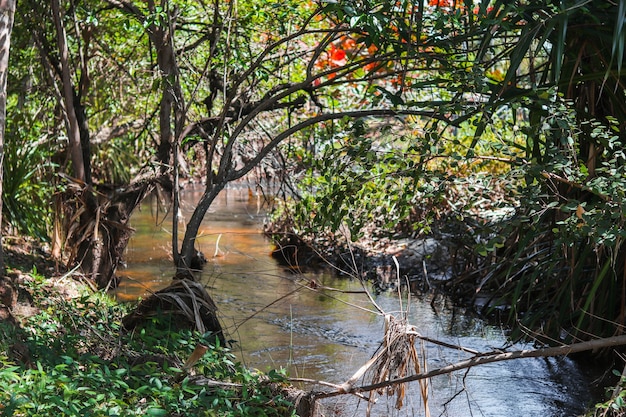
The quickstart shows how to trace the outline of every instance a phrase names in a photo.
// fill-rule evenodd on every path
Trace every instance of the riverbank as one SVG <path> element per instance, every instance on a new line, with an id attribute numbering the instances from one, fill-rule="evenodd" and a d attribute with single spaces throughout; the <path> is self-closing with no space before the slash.
<path id="1" fill-rule="evenodd" d="M 265 232 L 276 241 L 276 249 L 272 255 L 288 266 L 300 270 L 336 265 L 332 269 L 353 277 L 366 278 L 378 292 L 394 291 L 398 286 L 409 289 L 413 294 L 450 299 L 457 306 L 497 326 L 505 326 L 503 318 L 511 313 L 504 305 L 492 304 L 496 298 L 486 291 L 482 292 L 471 269 L 481 269 L 490 258 L 477 254 L 475 250 L 480 236 L 467 233 L 478 229 L 480 225 L 460 224 L 453 220 L 428 236 L 414 237 L 403 236 L 381 237 L 372 229 L 367 230 L 364 237 L 352 243 L 348 236 L 339 233 L 310 237 L 297 236 L 291 232 L 296 229 L 282 218 L 266 225 Z M 619 350 L 599 349 L 575 355 L 575 360 L 583 367 L 589 378 L 586 388 L 597 405 L 598 412 L 608 416 L 617 409 L 624 396 L 618 375 L 624 366 L 619 359 Z M 543 339 L 536 339 L 535 347 L 548 346 Z M 588 415 L 593 415 L 595 408 L 590 404 Z M 525 340 L 533 341 L 531 334 Z M 606 400 L 608 392 L 610 399 Z"/>
<path id="2" fill-rule="evenodd" d="M 131 332 L 121 324 L 132 309 L 131 305 L 118 303 L 101 291 L 97 291 L 75 271 L 66 272 L 52 260 L 46 247 L 28 239 L 6 239 L 5 250 L 7 270 L 0 282 L 0 415 L 62 415 L 69 416 L 88 415 L 165 416 L 202 415 L 208 411 L 217 415 L 259 416 L 283 416 L 296 415 L 291 401 L 300 393 L 287 385 L 285 375 L 275 371 L 267 375 L 243 367 L 228 350 L 210 343 L 210 338 L 175 326 L 167 316 L 154 316 Z"/>
<path id="3" fill-rule="evenodd" d="M 526 392 L 534 392 L 535 394 L 532 399 L 529 398 L 525 400 L 525 404 L 533 404 L 537 405 L 544 402 L 543 397 L 537 397 L 536 393 L 537 387 L 537 378 L 541 375 L 549 375 L 550 384 L 554 384 L 559 387 L 564 384 L 563 390 L 557 389 L 559 400 L 547 393 L 543 394 L 552 401 L 562 401 L 562 392 L 566 392 L 572 393 L 571 388 L 566 388 L 576 372 L 575 367 L 571 367 L 570 361 L 547 360 L 545 361 L 534 362 L 531 367 L 528 363 L 522 368 L 529 371 L 524 377 L 520 377 L 522 371 L 512 364 L 504 370 L 502 376 L 494 380 L 494 373 L 493 369 L 485 369 L 486 374 L 483 374 L 483 369 L 476 369 L 471 373 L 478 373 L 479 377 L 479 385 L 471 386 L 471 380 L 466 381 L 469 391 L 474 396 L 480 396 L 482 392 L 497 390 L 502 388 L 508 386 L 505 391 L 523 395 Z M 289 345 L 290 352 L 297 351 L 297 344 L 293 342 L 298 340 L 300 334 L 302 334 L 303 340 L 308 340 L 305 346 L 307 350 L 311 350 L 311 340 L 316 329 L 323 331 L 322 337 L 326 337 L 329 335 L 336 335 L 341 336 L 343 340 L 355 332 L 355 327 L 351 324 L 336 326 L 337 323 L 328 323 L 327 329 L 323 326 L 319 327 L 320 317 L 316 314 L 310 316 L 313 321 L 309 322 L 303 317 L 297 315 L 293 316 L 296 312 L 296 306 L 301 306 L 304 302 L 301 294 L 297 293 L 297 299 L 295 299 L 287 305 L 287 312 L 282 312 L 282 320 L 276 323 L 288 329 L 286 345 Z M 232 285 L 234 280 L 226 279 L 222 275 L 224 272 L 223 268 L 225 262 L 249 263 L 254 258 L 262 256 L 260 255 L 252 257 L 248 246 L 241 247 L 235 246 L 233 241 L 229 239 L 228 231 L 216 225 L 215 220 L 224 216 L 219 213 L 214 213 L 215 218 L 211 219 L 213 238 L 222 235 L 220 247 L 224 252 L 222 256 L 214 257 L 213 262 L 219 267 L 221 276 L 220 282 L 228 282 Z M 271 292 L 273 299 L 266 301 L 259 301 L 259 286 L 268 281 L 259 274 L 259 268 L 253 268 L 257 273 L 242 276 L 240 280 L 236 282 L 235 288 L 249 288 L 252 282 L 256 289 L 253 297 L 261 309 L 268 303 L 274 301 L 278 295 L 277 290 L 279 288 L 284 291 L 290 292 L 297 288 L 301 288 L 304 293 L 309 290 L 294 280 L 279 280 L 281 286 L 273 285 L 268 285 L 267 291 Z M 442 318 L 442 314 L 433 314 L 432 308 L 426 303 L 423 305 L 415 300 L 411 309 L 412 315 L 409 319 L 411 323 L 419 324 L 419 331 L 425 331 L 426 325 L 427 317 L 433 316 L 433 320 L 437 323 L 443 320 L 447 322 L 447 318 Z M 257 310 L 257 304 L 251 305 L 250 301 L 234 299 L 232 294 L 238 294 L 235 292 L 229 293 L 220 288 L 214 288 L 215 293 L 222 294 L 218 304 L 226 303 L 234 305 L 238 308 L 244 308 L 247 313 L 252 308 L 253 312 Z M 466 329 L 460 328 L 462 335 L 449 335 L 453 338 L 450 342 L 464 344 L 477 349 L 484 350 L 483 346 L 476 343 L 485 343 L 485 341 L 480 342 L 479 339 L 484 339 L 485 335 L 485 329 L 481 331 L 482 337 L 474 338 L 469 335 L 465 335 Z M 74 311 L 68 309 L 65 302 L 58 302 L 52 305 L 59 305 L 64 306 L 62 314 L 67 317 L 80 317 L 94 315 L 93 311 L 101 311 L 90 302 L 85 304 L 91 312 L 87 313 L 83 310 L 78 309 Z M 375 329 L 369 332 L 365 339 L 361 336 L 354 335 L 354 339 L 348 339 L 348 341 L 363 343 L 363 339 L 369 343 L 376 344 L 378 335 L 380 335 L 380 326 L 374 325 Z M 116 310 L 121 307 L 116 304 L 113 308 L 107 307 L 106 312 L 96 314 L 106 316 L 111 310 L 115 312 L 110 320 L 116 321 L 120 321 L 123 316 L 123 312 Z M 224 207 L 225 211 L 231 214 L 234 212 L 238 213 L 245 214 L 245 219 L 239 220 L 249 222 L 250 216 L 250 212 L 246 210 L 234 211 L 231 205 Z M 390 305 L 382 304 L 387 297 L 381 297 L 376 300 L 387 310 L 397 309 L 396 300 L 390 300 Z M 190 354 L 189 352 L 196 340 L 192 338 L 187 338 L 187 349 L 178 357 L 183 358 Z M 247 245 L 251 244 L 250 243 L 241 229 L 237 229 L 234 235 Z M 207 242 L 209 231 L 209 229 L 203 239 L 203 247 L 217 248 L 217 245 L 212 240 Z M 457 321 L 466 322 L 466 319 L 462 319 L 460 314 L 455 320 L 451 320 L 449 324 L 444 324 L 442 328 L 457 327 Z M 145 246 L 147 238 L 140 237 L 143 256 L 146 257 L 155 255 L 146 252 Z M 349 259 L 356 259 L 361 256 L 354 254 L 358 251 L 354 248 L 351 250 L 347 249 L 343 252 L 345 256 L 352 254 Z M 428 354 L 428 358 L 442 361 L 437 348 Z M 116 343 L 122 337 L 118 331 L 114 329 L 109 329 L 107 332 L 115 336 Z M 434 270 L 430 263 L 432 257 L 428 257 L 421 259 L 427 263 L 428 273 Z M 60 276 L 52 274 L 50 279 L 62 282 L 60 283 L 71 281 L 71 279 L 59 279 Z M 330 364 L 335 370 L 333 373 L 337 377 L 342 378 L 346 378 L 351 374 L 337 373 L 335 367 Z M 161 381 L 167 381 L 169 377 L 166 369 L 165 374 L 158 375 Z M 442 382 L 437 387 L 437 393 L 444 392 L 444 387 L 446 384 Z M 400 243 L 398 246 L 404 250 L 407 246 L 411 246 L 408 241 Z M 79 334 L 88 334 L 91 323 L 85 328 L 88 330 L 78 330 Z M 496 384 L 496 387 L 485 389 L 484 382 Z M 498 346 L 503 342 L 490 338 L 490 343 Z M 393 257 L 397 252 L 385 253 L 386 256 L 393 262 Z M 235 252 L 239 252 L 245 258 L 239 259 L 235 259 Z M 229 203 L 239 199 L 237 196 L 230 195 Z M 480 397 L 482 400 L 489 400 L 488 403 L 493 405 L 494 397 L 488 399 Z M 267 256 L 267 249 L 261 248 L 259 253 Z M 271 354 L 274 360 L 276 360 L 276 350 L 271 350 Z M 34 278 L 34 282 L 40 281 L 45 283 L 46 279 L 38 278 Z M 152 343 L 156 338 L 152 337 L 143 343 Z M 584 392 L 577 392 L 576 398 L 582 398 Z M 37 253 L 42 250 L 30 248 L 28 251 Z M 329 283 L 317 280 L 316 282 L 322 286 Z M 582 379 L 581 382 L 574 385 L 582 389 L 583 385 Z M 522 380 L 527 382 L 522 389 L 519 384 Z M 488 332 L 498 333 L 498 328 L 493 328 Z M 379 248 L 383 247 L 383 242 L 375 243 Z M 26 263 L 26 269 L 30 268 L 32 271 L 32 264 Z M 340 315 L 348 315 L 355 316 L 354 312 L 348 313 L 344 313 Z M 36 268 L 43 271 L 45 266 L 41 265 Z M 152 352 L 153 355 L 162 355 L 162 352 Z M 423 250 L 425 245 L 418 245 L 419 250 Z M 79 301 L 84 295 L 76 294 Z M 516 375 L 516 378 L 508 378 L 507 375 Z M 236 275 L 241 276 L 241 270 L 237 270 Z M 164 334 L 162 338 L 166 339 L 171 336 Z M 505 401 L 497 404 L 509 403 L 512 401 Z M 385 243 L 385 248 L 393 248 Z M 543 415 L 558 415 L 548 413 L 541 414 Z M 86 293 L 89 297 L 93 297 L 93 294 Z M 469 326 L 476 331 L 475 325 Z M 286 320 L 285 317 L 292 317 L 291 320 Z M 325 316 L 329 316 L 329 311 L 326 311 Z M 61 324 L 61 328 L 66 327 L 66 324 Z M 337 288 L 336 283 L 330 286 Z M 44 313 L 50 307 L 44 308 Z M 154 358 L 162 358 L 162 356 L 155 356 Z M 366 265 L 364 260 L 361 265 Z M 37 295 L 37 290 L 32 293 Z M 267 268 L 263 272 L 268 273 Z M 272 271 L 269 275 L 275 275 Z M 546 409 L 550 409 L 549 403 Z M 26 257 L 25 260 L 33 259 Z M 49 268 L 49 272 L 54 271 Z M 49 267 L 54 266 L 50 263 Z M 321 302 L 318 298 L 317 303 Z M 80 360 L 80 357 L 74 360 Z M 518 402 L 516 399 L 513 403 Z M 159 237 L 158 241 L 162 241 Z M 361 248 L 357 250 L 365 250 Z M 254 327 L 258 327 L 258 323 Z M 242 327 L 239 331 L 243 331 Z M 448 361 L 454 359 L 446 359 Z"/>
<path id="4" fill-rule="evenodd" d="M 279 217 L 267 222 L 264 226 L 264 232 L 277 245 L 271 255 L 284 265 L 301 271 L 313 268 L 329 268 L 342 275 L 348 275 L 371 282 L 375 290 L 380 291 L 394 290 L 399 286 L 409 288 L 415 293 L 427 293 L 432 290 L 444 290 L 445 284 L 457 276 L 472 256 L 469 237 L 461 232 L 467 226 L 451 219 L 443 222 L 445 229 L 433 229 L 429 235 L 413 236 L 409 233 L 397 233 L 391 236 L 372 225 L 365 228 L 361 237 L 353 242 L 348 233 L 340 231 L 335 233 L 329 232 L 303 236 L 293 231 L 297 229 L 288 218 Z"/>
<path id="5" fill-rule="evenodd" d="M 278 265 L 268 256 L 273 247 L 260 230 L 266 214 L 246 188 L 233 187 L 224 190 L 201 226 L 198 248 L 204 252 L 208 261 L 200 278 L 218 307 L 225 330 L 237 343 L 233 348 L 237 358 L 249 367 L 266 371 L 285 366 L 290 376 L 342 384 L 371 358 L 384 338 L 385 320 L 366 296 L 359 280 L 309 268 L 304 274 Z M 480 409 L 484 415 L 498 416 L 510 404 L 524 403 L 526 407 L 508 411 L 510 417 L 526 417 L 530 410 L 545 410 L 538 416 L 575 415 L 587 404 L 586 381 L 575 364 L 567 359 L 529 359 L 472 369 L 465 381 L 466 390 L 476 400 L 468 405 L 460 395 L 452 403 L 458 415 L 467 415 Z M 143 296 L 169 285 L 173 268 L 168 247 L 162 243 L 169 241 L 168 220 L 155 219 L 148 204 L 136 212 L 131 225 L 138 231 L 129 244 L 121 285 L 115 295 L 121 299 Z M 434 301 L 430 292 L 402 302 L 409 323 L 421 333 L 455 345 L 459 344 L 481 352 L 508 346 L 501 327 L 489 325 L 469 314 L 462 308 L 451 309 L 447 299 L 438 295 Z M 430 400 L 431 411 L 443 410 L 443 403 L 456 396 L 461 373 L 434 378 Z M 427 342 L 425 346 L 429 369 L 456 362 L 460 356 L 458 351 L 443 349 Z M 382 310 L 401 317 L 397 291 L 370 292 Z M 329 406 L 342 405 L 346 415 L 354 415 L 355 410 L 364 411 L 365 405 L 348 396 L 335 398 Z M 187 216 L 198 196 L 192 187 L 181 193 L 183 218 Z M 371 415 L 379 417 L 386 416 L 396 399 L 380 398 Z M 407 384 L 408 396 L 417 400 L 419 383 Z M 397 415 L 411 415 L 420 405 L 411 403 Z M 301 388 L 307 390 L 317 388 L 305 383 Z M 525 348 L 521 345 L 511 349 Z"/>

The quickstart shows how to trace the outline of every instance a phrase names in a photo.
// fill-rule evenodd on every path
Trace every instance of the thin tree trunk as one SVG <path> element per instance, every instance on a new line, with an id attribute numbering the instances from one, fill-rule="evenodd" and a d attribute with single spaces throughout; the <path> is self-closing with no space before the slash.
<path id="1" fill-rule="evenodd" d="M 74 105 L 74 93 L 71 80 L 71 75 L 69 63 L 69 52 L 67 44 L 66 33 L 63 24 L 63 17 L 60 9 L 59 0 L 52 0 L 52 11 L 57 33 L 57 40 L 60 56 L 60 61 L 62 74 L 63 94 L 65 109 L 69 125 L 68 128 L 68 135 L 72 167 L 74 177 L 81 181 L 86 182 L 85 169 L 82 150 L 79 125 Z"/>
<path id="2" fill-rule="evenodd" d="M 178 249 L 179 195 L 179 185 L 178 181 L 179 171 L 179 141 L 183 130 L 185 109 L 184 98 L 180 84 L 179 73 L 174 45 L 175 20 L 170 14 L 169 7 L 165 7 L 165 3 L 161 1 L 161 6 L 167 10 L 167 21 L 160 25 L 150 25 L 149 34 L 157 52 L 157 62 L 162 75 L 163 89 L 159 113 L 160 141 L 157 152 L 157 156 L 162 165 L 162 173 L 171 168 L 173 176 L 172 198 L 174 203 L 172 237 L 172 252 L 174 263 L 178 266 L 181 262 L 181 257 Z M 150 1 L 148 5 L 151 11 L 155 8 L 154 2 Z"/>
<path id="3" fill-rule="evenodd" d="M 7 93 L 6 95 L 8 72 L 8 66 L 10 45 L 10 41 L 13 23 L 16 4 L 16 0 L 0 0 L 0 276 L 4 274 L 4 255 L 1 240 L 2 212 L 2 194 L 5 138 L 6 126 L 6 111 Z"/>
<path id="4" fill-rule="evenodd" d="M 226 181 L 222 181 L 212 185 L 208 185 L 200 200 L 197 205 L 191 218 L 187 224 L 185 234 L 182 243 L 179 259 L 176 264 L 178 276 L 191 276 L 193 260 L 196 255 L 196 248 L 195 244 L 199 229 L 204 216 L 217 196 L 223 189 L 226 185 Z"/>

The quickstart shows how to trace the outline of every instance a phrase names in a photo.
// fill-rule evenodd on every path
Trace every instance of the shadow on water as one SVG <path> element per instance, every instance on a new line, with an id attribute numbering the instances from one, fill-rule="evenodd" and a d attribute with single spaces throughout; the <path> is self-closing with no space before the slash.
<path id="1" fill-rule="evenodd" d="M 362 289 L 358 281 L 337 278 L 329 274 L 298 276 L 279 266 L 270 256 L 271 244 L 262 234 L 260 225 L 265 215 L 258 199 L 244 188 L 225 190 L 205 219 L 197 243 L 208 259 L 202 279 L 220 310 L 220 320 L 232 339 L 236 340 L 233 351 L 246 366 L 264 371 L 281 367 L 287 368 L 291 376 L 321 380 L 341 384 L 370 358 L 382 341 L 384 320 L 372 307 L 364 294 L 312 290 L 307 284 L 311 278 L 323 286 L 353 291 Z M 533 358 L 490 364 L 432 379 L 429 405 L 432 416 L 497 416 L 518 417 L 541 416 L 574 416 L 582 413 L 590 400 L 587 380 L 576 364 L 567 358 Z M 169 284 L 174 273 L 171 258 L 171 223 L 155 221 L 155 204 L 147 202 L 133 216 L 132 225 L 137 231 L 130 243 L 127 255 L 127 268 L 119 272 L 124 279 L 115 294 L 121 300 L 135 300 Z M 489 351 L 506 346 L 504 331 L 442 305 L 434 312 L 429 299 L 403 299 L 403 307 L 409 307 L 408 318 L 422 335 L 481 351 Z M 395 401 L 379 401 L 371 415 L 424 415 L 417 384 L 410 385 L 403 410 L 394 409 Z M 429 370 L 465 359 L 468 355 L 427 343 L 426 354 Z M 326 405 L 344 409 L 344 415 L 365 415 L 365 404 L 358 404 L 354 398 L 337 397 Z M 399 312 L 400 304 L 396 294 L 376 295 L 376 302 L 388 313 Z M 200 195 L 192 190 L 184 192 L 182 214 L 187 219 Z"/>

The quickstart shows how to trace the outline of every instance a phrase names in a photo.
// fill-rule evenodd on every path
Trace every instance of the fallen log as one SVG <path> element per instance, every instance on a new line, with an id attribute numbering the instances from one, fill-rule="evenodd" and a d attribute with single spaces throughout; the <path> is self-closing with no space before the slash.
<path id="1" fill-rule="evenodd" d="M 626 335 L 621 335 L 612 337 L 593 340 L 566 345 L 537 349 L 520 350 L 508 352 L 497 351 L 481 353 L 475 355 L 465 360 L 443 367 L 420 373 L 415 374 L 401 378 L 383 381 L 367 385 L 357 386 L 350 386 L 345 384 L 340 388 L 334 391 L 318 393 L 314 396 L 316 400 L 332 397 L 345 394 L 353 394 L 366 392 L 401 384 L 430 378 L 438 375 L 447 374 L 460 370 L 495 362 L 525 358 L 538 357 L 543 357 L 566 356 L 570 354 L 586 351 L 594 350 L 626 345 Z"/>

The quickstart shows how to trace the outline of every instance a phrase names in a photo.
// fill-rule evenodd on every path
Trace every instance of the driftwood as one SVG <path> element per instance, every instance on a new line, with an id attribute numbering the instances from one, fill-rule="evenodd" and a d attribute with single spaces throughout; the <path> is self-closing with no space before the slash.
<path id="1" fill-rule="evenodd" d="M 342 385 L 340 389 L 328 392 L 320 392 L 315 395 L 315 399 L 319 399 L 337 396 L 347 394 L 355 394 L 377 390 L 400 384 L 427 379 L 438 375 L 449 374 L 456 371 L 490 363 L 508 360 L 536 357 L 542 357 L 565 356 L 570 354 L 613 347 L 626 345 L 626 335 L 622 335 L 606 338 L 593 340 L 567 345 L 537 349 L 520 350 L 508 352 L 498 351 L 479 353 L 465 360 L 443 367 L 405 377 L 378 382 L 367 385 L 355 386 L 352 384 L 354 377 Z"/>
<path id="2" fill-rule="evenodd" d="M 339 390 L 350 394 L 356 382 L 369 371 L 371 383 L 382 383 L 389 380 L 397 380 L 402 379 L 413 370 L 417 375 L 426 370 L 426 360 L 422 344 L 419 354 L 415 345 L 419 335 L 414 327 L 408 325 L 405 318 L 398 318 L 389 314 L 385 314 L 385 335 L 382 345 L 374 356 L 347 381 L 341 385 Z M 396 397 L 396 409 L 402 408 L 406 390 L 406 382 L 385 386 L 387 395 Z M 424 405 L 426 417 L 430 416 L 428 405 L 428 379 L 419 380 L 422 400 Z M 367 414 L 369 416 L 372 405 L 375 401 L 376 389 L 369 391 Z"/>
<path id="3" fill-rule="evenodd" d="M 314 417 L 320 415 L 320 407 L 319 400 L 344 395 L 354 395 L 368 402 L 368 415 L 372 404 L 376 403 L 376 394 L 385 394 L 395 396 L 397 409 L 402 407 L 407 383 L 418 381 L 425 410 L 425 415 L 429 416 L 428 403 L 428 378 L 494 362 L 524 358 L 564 356 L 585 351 L 597 350 L 626 345 L 626 335 L 612 337 L 547 348 L 510 351 L 498 351 L 482 352 L 421 336 L 414 326 L 409 325 L 404 317 L 399 318 L 385 313 L 386 324 L 384 341 L 373 357 L 345 382 L 339 385 L 326 382 L 300 378 L 288 379 L 292 383 L 305 383 L 325 386 L 332 389 L 325 391 L 306 391 L 281 383 L 266 381 L 272 393 L 282 396 L 293 404 L 293 409 L 302 417 Z M 423 343 L 431 343 L 465 352 L 471 357 L 450 365 L 427 371 Z M 197 385 L 215 386 L 227 389 L 239 389 L 241 385 L 209 379 L 203 376 L 196 376 L 190 380 Z M 207 347 L 199 346 L 182 368 L 188 369 L 192 367 L 197 359 L 203 355 Z M 416 349 L 416 342 L 422 343 L 421 349 Z M 370 381 L 358 386 L 359 381 Z M 179 283 L 183 288 L 188 285 Z"/>
<path id="4" fill-rule="evenodd" d="M 579 352 L 606 349 L 618 346 L 626 346 L 626 335 L 617 336 L 546 348 L 511 351 L 498 350 L 487 352 L 482 352 L 422 336 L 415 328 L 407 322 L 405 314 L 399 318 L 384 312 L 372 298 L 368 291 L 365 291 L 380 314 L 385 317 L 385 334 L 382 344 L 370 360 L 360 368 L 354 375 L 341 385 L 336 385 L 321 381 L 307 381 L 300 379 L 292 379 L 293 382 L 305 382 L 332 387 L 331 391 L 310 391 L 309 398 L 313 405 L 309 408 L 313 413 L 301 415 L 301 417 L 314 417 L 317 401 L 346 394 L 357 396 L 368 401 L 368 415 L 376 393 L 396 397 L 396 408 L 402 408 L 406 383 L 418 381 L 426 416 L 430 415 L 428 404 L 428 379 L 439 375 L 450 374 L 456 371 L 490 363 L 523 358 L 565 356 Z M 424 343 L 432 343 L 448 348 L 462 351 L 472 356 L 464 360 L 432 370 L 428 370 L 425 355 Z M 398 288 L 400 288 L 400 270 L 398 261 L 394 255 L 393 260 L 396 265 Z M 416 340 L 421 344 L 421 349 L 416 348 Z M 370 381 L 364 384 L 358 386 L 359 381 Z M 362 393 L 370 393 L 367 397 Z"/>

